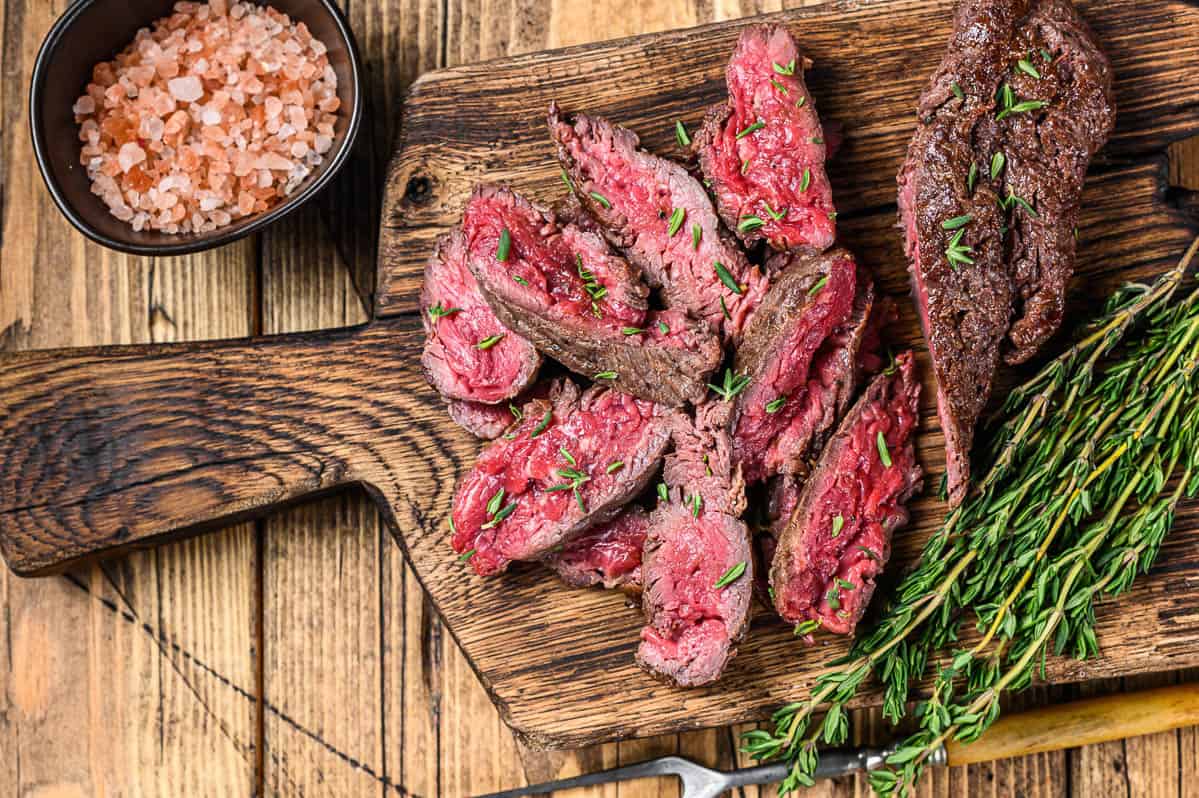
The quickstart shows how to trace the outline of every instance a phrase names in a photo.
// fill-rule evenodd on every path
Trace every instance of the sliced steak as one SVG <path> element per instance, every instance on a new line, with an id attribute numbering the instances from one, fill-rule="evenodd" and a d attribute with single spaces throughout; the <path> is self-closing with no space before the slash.
<path id="1" fill-rule="evenodd" d="M 512 560 L 535 560 L 593 526 L 610 520 L 651 481 L 666 450 L 677 414 L 667 408 L 595 385 L 580 397 L 574 384 L 564 380 L 548 400 L 532 400 L 522 408 L 523 419 L 509 431 L 513 438 L 501 438 L 484 449 L 473 469 L 461 479 L 453 503 L 453 548 L 466 556 L 477 573 L 485 576 L 504 570 Z M 617 461 L 622 467 L 610 468 Z"/>
<path id="2" fill-rule="evenodd" d="M 703 398 L 708 377 L 719 364 L 722 354 L 719 340 L 701 324 L 674 313 L 661 327 L 647 313 L 648 288 L 628 261 L 613 254 L 601 237 L 568 223 L 559 224 L 551 214 L 505 188 L 487 185 L 477 187 L 467 206 L 462 227 L 471 252 L 467 261 L 488 303 L 505 326 L 574 371 L 641 398 L 673 406 Z"/>
<path id="3" fill-rule="evenodd" d="M 710 182 L 722 219 L 749 247 L 763 240 L 778 251 L 797 249 L 818 252 L 829 248 L 835 240 L 835 215 L 831 187 L 825 169 L 827 149 L 826 136 L 802 75 L 811 62 L 799 52 L 793 37 L 784 26 L 758 25 L 744 29 L 726 71 L 729 100 L 710 109 L 695 144 L 703 174 Z"/>
<path id="4" fill-rule="evenodd" d="M 854 314 L 859 272 L 851 254 L 841 248 L 816 256 L 796 256 L 777 281 L 747 327 L 742 346 L 737 350 L 735 370 L 750 381 L 736 399 L 732 425 L 734 453 L 747 481 L 754 483 L 780 472 L 798 473 L 826 430 L 831 428 L 853 389 L 855 348 L 872 298 L 872 289 L 863 290 Z"/>
<path id="5" fill-rule="evenodd" d="M 647 621 L 636 657 L 640 666 L 685 688 L 709 683 L 719 678 L 746 629 L 753 587 L 753 558 L 746 524 L 739 518 L 745 507 L 744 486 L 733 460 L 727 432 L 729 405 L 709 402 L 696 408 L 696 422 L 679 421 L 674 432 L 675 451 L 665 459 L 664 478 L 668 493 L 653 512 L 643 560 L 643 604 Z"/>
<path id="6" fill-rule="evenodd" d="M 632 506 L 622 512 L 609 522 L 595 526 L 565 544 L 560 551 L 547 555 L 544 559 L 545 564 L 556 572 L 566 584 L 576 587 L 602 586 L 609 589 L 620 588 L 631 591 L 639 591 L 641 586 L 641 570 L 643 550 L 650 523 L 648 514 L 639 507 Z"/>
<path id="7" fill-rule="evenodd" d="M 1110 134 L 1114 118 L 1110 65 L 1067 0 L 967 0 L 958 6 L 953 34 L 944 59 L 919 101 L 920 122 L 898 178 L 900 214 L 916 299 L 938 382 L 938 412 L 945 435 L 949 498 L 954 506 L 965 497 L 970 477 L 969 456 L 975 424 L 988 399 L 996 367 L 1006 347 L 1009 362 L 1025 361 L 1060 325 L 1065 288 L 1074 266 L 1074 229 L 1085 170 L 1090 158 Z"/>
<path id="8" fill-rule="evenodd" d="M 582 206 L 600 225 L 609 241 L 641 269 L 650 285 L 661 288 L 665 305 L 687 312 L 723 333 L 726 339 L 736 338 L 767 288 L 767 279 L 751 263 L 723 227 L 703 187 L 682 165 L 640 149 L 637 134 L 602 119 L 577 114 L 568 120 L 562 117 L 556 104 L 551 104 L 548 121 L 559 159 Z"/>
<path id="9" fill-rule="evenodd" d="M 422 321 L 427 336 L 420 361 L 428 383 L 447 399 L 496 405 L 516 396 L 534 380 L 541 362 L 540 356 L 530 342 L 506 330 L 483 298 L 467 265 L 467 248 L 461 229 L 457 228 L 438 240 L 435 250 L 426 265 L 422 290 Z M 497 335 L 504 336 L 494 346 L 478 346 Z"/>
<path id="10" fill-rule="evenodd" d="M 490 440 L 500 437 L 516 417 L 509 406 L 504 404 L 492 405 L 451 399 L 447 404 L 448 413 L 456 423 L 468 432 L 481 439 Z"/>
<path id="11" fill-rule="evenodd" d="M 816 623 L 830 632 L 850 634 L 866 608 L 875 586 L 875 579 L 889 558 L 891 533 L 909 519 L 904 504 L 921 485 L 921 468 L 916 464 L 913 437 L 918 420 L 919 383 L 910 351 L 897 358 L 894 371 L 877 376 L 840 424 L 810 477 L 779 540 L 770 576 L 777 612 L 791 624 Z"/>

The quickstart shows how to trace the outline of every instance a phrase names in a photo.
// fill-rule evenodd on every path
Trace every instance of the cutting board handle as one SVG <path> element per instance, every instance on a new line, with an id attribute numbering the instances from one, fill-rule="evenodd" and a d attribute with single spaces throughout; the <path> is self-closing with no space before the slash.
<path id="1" fill-rule="evenodd" d="M 83 558 L 129 547 L 158 543 L 183 531 L 262 513 L 268 508 L 350 483 L 370 483 L 378 496 L 388 478 L 386 451 L 395 436 L 411 431 L 413 410 L 435 401 L 398 343 L 417 334 L 414 322 L 393 320 L 347 329 L 245 340 L 13 353 L 0 356 L 0 553 L 17 574 L 39 576 Z"/>

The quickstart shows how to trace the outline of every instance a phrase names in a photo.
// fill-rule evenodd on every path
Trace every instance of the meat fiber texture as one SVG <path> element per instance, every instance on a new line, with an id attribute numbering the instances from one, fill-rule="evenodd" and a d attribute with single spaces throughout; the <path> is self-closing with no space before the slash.
<path id="1" fill-rule="evenodd" d="M 734 453 L 747 481 L 754 484 L 778 473 L 802 473 L 853 394 L 856 353 L 873 301 L 873 286 L 868 274 L 858 268 L 849 252 L 838 248 L 818 256 L 793 256 L 746 329 L 742 346 L 737 350 L 735 370 L 750 379 L 746 388 L 736 398 L 732 424 Z"/>
<path id="2" fill-rule="evenodd" d="M 799 51 L 794 39 L 784 26 L 755 25 L 744 29 L 726 71 L 729 100 L 710 109 L 694 145 L 703 173 L 710 183 L 722 220 L 749 247 L 765 240 L 774 250 L 820 252 L 834 244 L 836 214 L 825 164 L 828 151 L 825 134 L 802 75 L 811 64 Z"/>
<path id="3" fill-rule="evenodd" d="M 454 497 L 452 515 L 452 545 L 481 576 L 503 571 L 511 561 L 536 560 L 594 526 L 610 520 L 648 485 L 667 451 L 677 414 L 665 407 L 596 385 L 580 396 L 574 384 L 564 379 L 548 399 L 533 400 L 523 407 L 521 421 L 482 451 L 474 467 L 461 479 Z"/>
<path id="4" fill-rule="evenodd" d="M 632 593 L 639 592 L 641 587 L 641 570 L 643 550 L 650 524 L 649 515 L 638 506 L 631 506 L 609 522 L 595 526 L 564 545 L 561 550 L 547 555 L 543 560 L 565 583 L 574 587 L 588 587 L 601 586 L 609 589 L 620 588 Z"/>
<path id="5" fill-rule="evenodd" d="M 426 335 L 421 361 L 422 369 L 428 383 L 446 399 L 493 405 L 502 403 L 516 396 L 534 380 L 541 363 L 541 357 L 529 341 L 510 333 L 501 323 L 484 299 L 467 265 L 467 246 L 460 227 L 440 238 L 426 266 L 422 290 L 422 321 Z M 498 335 L 502 337 L 490 347 L 484 343 Z"/>
<path id="6" fill-rule="evenodd" d="M 769 287 L 766 277 L 749 260 L 723 226 L 703 186 L 682 165 L 643 150 L 635 133 L 605 120 L 578 113 L 565 120 L 555 103 L 551 105 L 548 119 L 559 160 L 581 205 L 596 221 L 611 244 L 623 252 L 640 269 L 652 287 L 661 287 L 664 304 L 706 322 L 727 340 L 735 340 Z"/>
<path id="7" fill-rule="evenodd" d="M 668 493 L 652 514 L 643 561 L 643 606 L 646 618 L 636 661 L 650 672 L 687 688 L 711 683 L 719 678 L 747 628 L 754 578 L 753 558 L 747 527 L 740 517 L 745 507 L 744 485 L 733 459 L 727 432 L 729 404 L 712 402 L 697 407 L 695 422 L 681 421 L 674 430 L 674 452 L 666 458 L 663 477 Z"/>
<path id="8" fill-rule="evenodd" d="M 576 372 L 644 399 L 673 406 L 703 398 L 708 378 L 718 365 L 723 355 L 719 339 L 703 325 L 678 312 L 649 312 L 647 302 L 649 290 L 634 267 L 611 251 L 603 239 L 568 222 L 559 223 L 553 215 L 506 188 L 486 184 L 476 188 L 465 210 L 463 229 L 469 250 L 468 264 L 492 310 L 507 329 L 533 342 L 537 349 Z"/>
<path id="9" fill-rule="evenodd" d="M 909 520 L 905 503 L 921 485 L 921 470 L 915 459 L 913 435 L 918 422 L 919 385 L 910 351 L 896 358 L 894 368 L 877 376 L 840 424 L 809 479 L 779 539 L 770 577 L 776 610 L 790 624 L 817 622 L 820 627 L 837 634 L 850 634 L 865 611 L 875 587 L 875 579 L 889 559 L 892 532 Z"/>
<path id="10" fill-rule="evenodd" d="M 1014 364 L 1028 359 L 1060 325 L 1066 287 L 1073 270 L 1076 226 L 1084 174 L 1091 157 L 1105 142 L 1115 124 L 1110 64 L 1067 0 L 968 0 L 959 5 L 948 52 L 919 102 L 920 121 L 898 178 L 900 214 L 916 300 L 938 384 L 938 414 L 945 433 L 949 499 L 956 506 L 965 497 L 970 477 L 969 456 L 975 424 L 990 395 L 994 374 L 1001 357 Z"/>

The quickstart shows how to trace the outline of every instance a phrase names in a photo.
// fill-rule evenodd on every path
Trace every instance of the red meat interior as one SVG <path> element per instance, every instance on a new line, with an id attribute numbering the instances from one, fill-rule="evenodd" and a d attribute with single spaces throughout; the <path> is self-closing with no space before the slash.
<path id="1" fill-rule="evenodd" d="M 487 267 L 499 283 L 520 294 L 527 305 L 544 309 L 560 318 L 585 316 L 591 324 L 607 327 L 614 331 L 626 326 L 640 326 L 644 319 L 645 311 L 625 303 L 627 282 L 615 274 L 619 262 L 596 237 L 571 226 L 560 229 L 549 223 L 529 205 L 515 200 L 509 192 L 475 193 L 466 210 L 463 227 L 472 263 Z M 504 228 L 509 231 L 510 245 L 506 259 L 501 262 L 497 257 Z M 597 289 L 603 289 L 605 293 L 597 299 Z"/>
<path id="2" fill-rule="evenodd" d="M 824 168 L 826 148 L 823 131 L 801 82 L 803 67 L 791 37 L 779 28 L 768 36 L 752 30 L 742 37 L 727 72 L 731 111 L 716 143 L 715 178 L 724 206 L 739 208 L 738 217 L 756 216 L 765 223 L 757 232 L 783 250 L 805 245 L 821 251 L 834 243 L 835 227 L 831 189 Z M 763 120 L 765 127 L 737 139 L 738 133 Z M 776 63 L 785 69 L 793 63 L 795 75 L 782 75 L 773 67 Z"/>
<path id="3" fill-rule="evenodd" d="M 555 415 L 536 437 L 531 436 L 543 422 L 546 403 L 526 404 L 525 415 L 512 440 L 500 440 L 483 450 L 474 468 L 463 478 L 454 501 L 453 518 L 455 530 L 452 541 L 459 554 L 474 549 L 470 562 L 478 574 L 487 575 L 503 570 L 511 560 L 534 559 L 557 540 L 546 542 L 558 530 L 584 515 L 572 490 L 546 490 L 573 481 L 558 471 L 574 469 L 587 477 L 577 492 L 588 512 L 618 489 L 623 469 L 607 472 L 614 461 L 622 461 L 630 468 L 643 461 L 641 454 L 659 406 L 613 391 L 603 391 L 586 406 L 579 406 L 565 418 Z M 505 489 L 500 508 L 516 501 L 516 508 L 500 523 L 488 529 L 482 528 L 493 519 L 487 507 L 500 488 Z M 561 451 L 565 448 L 574 462 L 573 466 Z"/>
<path id="4" fill-rule="evenodd" d="M 569 542 L 555 558 L 559 564 L 576 571 L 598 573 L 604 583 L 612 584 L 623 579 L 638 581 L 643 549 L 648 529 L 648 516 L 642 512 L 625 511 L 608 523 L 598 526 Z"/>
<path id="5" fill-rule="evenodd" d="M 839 259 L 832 264 L 827 282 L 783 334 L 763 374 L 752 383 L 740 399 L 741 405 L 734 436 L 734 448 L 746 481 L 757 482 L 769 476 L 773 463 L 772 445 L 781 434 L 796 424 L 794 435 L 801 435 L 803 426 L 812 424 L 812 416 L 822 408 L 821 384 L 832 374 L 823 375 L 816 354 L 836 328 L 847 320 L 852 310 L 856 284 L 855 265 L 850 259 Z M 770 404 L 781 398 L 785 400 L 777 409 Z"/>
<path id="6" fill-rule="evenodd" d="M 794 571 L 787 575 L 785 593 L 775 596 L 782 616 L 792 622 L 818 617 L 826 630 L 848 634 L 862 613 L 873 590 L 873 581 L 889 557 L 889 532 L 883 527 L 886 520 L 907 517 L 899 501 L 908 492 L 915 464 L 914 449 L 909 442 L 918 419 L 908 397 L 899 391 L 892 391 L 885 404 L 867 406 L 845 441 L 835 453 L 835 460 L 819 468 L 802 534 L 804 556 L 788 560 Z M 878 433 L 882 431 L 892 465 L 884 465 L 877 442 Z M 835 518 L 841 517 L 841 527 L 834 536 Z"/>

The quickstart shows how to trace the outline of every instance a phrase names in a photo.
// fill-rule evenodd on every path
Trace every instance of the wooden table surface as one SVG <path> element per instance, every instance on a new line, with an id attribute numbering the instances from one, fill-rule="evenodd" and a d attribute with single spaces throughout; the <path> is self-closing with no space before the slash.
<path id="1" fill-rule="evenodd" d="M 735 727 L 549 754 L 522 750 L 501 722 L 468 665 L 436 617 L 365 495 L 347 493 L 210 535 L 42 580 L 22 581 L 0 568 L 0 795 L 466 795 L 677 752 L 726 768 L 737 763 Z M 366 58 L 369 116 L 353 163 L 319 201 L 264 234 L 207 254 L 173 259 L 136 258 L 104 251 L 73 231 L 53 206 L 33 163 L 26 118 L 27 84 L 38 45 L 68 0 L 1 0 L 0 48 L 0 349 L 205 339 L 336 327 L 365 321 L 373 279 L 379 188 L 397 127 L 401 92 L 422 71 L 498 56 L 744 16 L 783 7 L 764 0 L 343 0 Z M 930 774 L 920 794 L 930 796 L 1199 796 L 1199 728 Z M 1062 688 L 1039 688 L 1012 701 L 1014 707 L 1198 678 L 1199 674 L 1168 674 Z M 1199 141 L 1171 150 L 1172 182 L 1199 189 Z M 676 796 L 678 788 L 666 781 L 593 791 L 604 796 Z M 809 796 L 862 795 L 868 791 L 862 778 L 820 784 Z M 881 739 L 887 733 L 876 712 L 855 717 L 858 738 Z"/>

